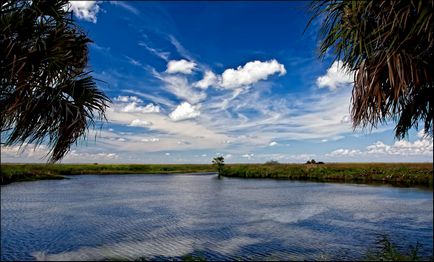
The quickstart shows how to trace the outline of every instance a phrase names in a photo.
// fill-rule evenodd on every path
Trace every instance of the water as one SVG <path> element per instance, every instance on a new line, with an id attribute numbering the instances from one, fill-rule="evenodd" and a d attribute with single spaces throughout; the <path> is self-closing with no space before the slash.
<path id="1" fill-rule="evenodd" d="M 1 260 L 79 260 L 134 259 L 142 256 L 151 259 L 178 258 L 189 253 L 211 260 L 303 260 L 363 259 L 368 249 L 374 247 L 379 235 L 385 234 L 403 250 L 419 241 L 423 246 L 421 255 L 431 255 L 433 247 L 433 192 L 419 189 L 342 184 L 230 178 L 218 179 L 216 175 L 85 175 L 73 176 L 68 180 L 58 180 L 15 183 L 1 187 Z"/>

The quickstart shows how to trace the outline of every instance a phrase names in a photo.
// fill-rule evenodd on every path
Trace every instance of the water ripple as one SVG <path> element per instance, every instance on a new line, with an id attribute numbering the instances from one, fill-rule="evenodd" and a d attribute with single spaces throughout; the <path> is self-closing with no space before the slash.
<path id="1" fill-rule="evenodd" d="M 368 248 L 373 246 L 377 234 L 386 234 L 404 246 L 413 245 L 418 241 L 423 244 L 422 255 L 432 255 L 433 203 L 432 192 L 408 188 L 377 187 L 266 180 L 216 179 L 214 175 L 201 176 L 183 175 L 115 175 L 107 176 L 87 175 L 74 177 L 66 181 L 41 181 L 13 184 L 1 187 L 1 260 L 101 260 L 114 259 L 133 260 L 139 257 L 147 259 L 180 259 L 186 255 L 191 254 L 211 260 L 350 260 L 363 258 Z"/>

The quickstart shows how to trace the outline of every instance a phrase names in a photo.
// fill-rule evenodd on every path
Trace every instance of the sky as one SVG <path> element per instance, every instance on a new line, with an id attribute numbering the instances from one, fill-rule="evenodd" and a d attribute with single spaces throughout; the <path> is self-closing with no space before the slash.
<path id="1" fill-rule="evenodd" d="M 89 67 L 99 86 L 112 101 L 107 111 L 107 121 L 89 132 L 86 139 L 81 139 L 61 162 L 68 163 L 210 163 L 213 157 L 223 156 L 226 163 L 261 163 L 272 160 L 284 163 L 298 163 L 313 159 L 326 162 L 433 162 L 433 141 L 420 130 L 412 129 L 405 140 L 394 139 L 394 123 L 390 122 L 371 129 L 353 129 L 350 119 L 350 104 L 353 75 L 329 54 L 322 58 L 318 57 L 318 31 L 321 21 L 317 20 L 304 32 L 310 15 L 307 11 L 308 2 L 300 1 L 274 2 L 268 1 L 212 2 L 128 1 L 116 2 L 72 1 L 70 7 L 78 24 L 94 42 L 89 47 Z M 13 146 L 2 148 L 2 162 L 46 162 L 47 147 L 30 145 L 26 147 Z"/>

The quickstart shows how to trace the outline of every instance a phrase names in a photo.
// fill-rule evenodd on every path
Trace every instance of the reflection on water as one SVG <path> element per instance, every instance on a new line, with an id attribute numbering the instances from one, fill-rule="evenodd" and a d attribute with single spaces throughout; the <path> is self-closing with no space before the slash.
<path id="1" fill-rule="evenodd" d="M 233 259 L 268 260 L 360 259 L 364 257 L 368 248 L 373 246 L 379 234 L 388 234 L 392 241 L 404 246 L 414 245 L 417 241 L 423 245 L 422 255 L 431 255 L 433 246 L 433 192 L 410 188 L 377 187 L 360 185 L 264 180 L 253 180 L 230 178 L 216 179 L 216 175 L 113 175 L 107 176 L 85 175 L 74 176 L 69 180 L 59 180 L 16 183 L 1 187 L 1 260 L 87 260 L 151 258 L 166 257 L 178 257 L 192 253 L 211 260 Z"/>

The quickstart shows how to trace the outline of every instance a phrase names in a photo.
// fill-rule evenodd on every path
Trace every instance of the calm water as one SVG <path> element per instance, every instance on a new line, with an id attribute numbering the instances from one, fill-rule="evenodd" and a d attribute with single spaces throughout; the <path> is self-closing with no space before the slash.
<path id="1" fill-rule="evenodd" d="M 234 259 L 270 260 L 309 259 L 363 259 L 369 247 L 374 247 L 379 235 L 385 234 L 405 248 L 419 241 L 423 246 L 422 254 L 431 256 L 433 247 L 433 192 L 419 189 L 340 184 L 229 178 L 217 179 L 216 175 L 112 175 L 108 176 L 86 175 L 73 177 L 69 180 L 59 180 L 16 183 L 1 187 L 1 260 L 79 260 L 134 259 L 141 256 L 160 259 L 178 257 L 192 253 L 211 260 Z"/>

